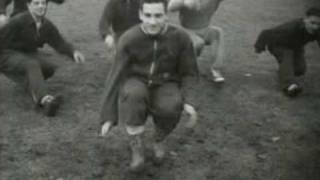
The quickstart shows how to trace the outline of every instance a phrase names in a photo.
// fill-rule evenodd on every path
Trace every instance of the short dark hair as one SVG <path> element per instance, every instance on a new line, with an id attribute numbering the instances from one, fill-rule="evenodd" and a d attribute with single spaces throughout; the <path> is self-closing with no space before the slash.
<path id="1" fill-rule="evenodd" d="M 306 16 L 315 16 L 320 17 L 320 8 L 312 7 L 313 8 L 309 8 L 306 12 Z"/>
<path id="2" fill-rule="evenodd" d="M 148 3 L 163 3 L 165 11 L 167 11 L 168 0 L 140 0 L 140 10 L 142 10 L 143 6 L 143 4 Z"/>

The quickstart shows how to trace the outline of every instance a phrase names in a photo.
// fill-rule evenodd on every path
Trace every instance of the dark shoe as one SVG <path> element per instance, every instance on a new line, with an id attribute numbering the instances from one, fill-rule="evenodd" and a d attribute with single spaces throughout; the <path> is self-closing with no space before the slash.
<path id="1" fill-rule="evenodd" d="M 302 87 L 298 86 L 300 85 L 294 84 L 289 85 L 284 91 L 285 93 L 288 97 L 295 97 L 299 95 L 301 92 L 302 94 L 302 89 L 303 91 Z"/>
<path id="2" fill-rule="evenodd" d="M 55 116 L 59 108 L 61 103 L 62 103 L 62 96 L 55 96 L 57 97 L 53 97 L 53 99 L 48 100 L 50 101 L 46 101 L 42 104 L 43 108 L 43 111 L 46 116 L 51 117 Z"/>

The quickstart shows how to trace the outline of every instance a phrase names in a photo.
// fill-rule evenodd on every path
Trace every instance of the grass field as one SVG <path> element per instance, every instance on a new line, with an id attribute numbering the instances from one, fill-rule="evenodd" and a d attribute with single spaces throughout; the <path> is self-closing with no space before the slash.
<path id="1" fill-rule="evenodd" d="M 304 81 L 304 93 L 296 99 L 288 99 L 278 89 L 275 60 L 268 54 L 258 56 L 254 53 L 253 45 L 258 34 L 262 29 L 302 16 L 306 8 L 317 0 L 225 0 L 211 23 L 222 27 L 226 33 L 226 56 L 224 73 L 227 80 L 223 86 L 214 85 L 208 77 L 207 69 L 209 62 L 205 54 L 198 60 L 202 75 L 198 86 L 194 88 L 193 98 L 200 115 L 199 123 L 194 132 L 188 132 L 181 123 L 168 140 L 169 153 L 163 165 L 158 167 L 149 162 L 145 173 L 136 176 L 129 174 L 125 170 L 130 159 L 126 133 L 122 127 L 116 128 L 107 139 L 98 137 L 99 125 L 98 114 L 100 110 L 106 76 L 110 68 L 112 57 L 98 35 L 97 26 L 105 1 L 101 0 L 69 0 L 62 6 L 50 5 L 48 16 L 60 29 L 65 38 L 77 46 L 86 55 L 87 61 L 84 65 L 75 65 L 65 57 L 56 54 L 48 47 L 41 52 L 47 53 L 49 58 L 61 65 L 54 77 L 49 81 L 51 90 L 64 95 L 65 100 L 57 117 L 48 118 L 35 111 L 31 101 L 23 89 L 13 83 L 4 76 L 0 75 L 0 180 L 127 180 L 131 179 L 148 180 L 320 180 L 320 174 L 320 113 L 319 50 L 316 43 L 312 43 L 307 46 L 306 56 L 308 64 L 308 71 Z M 152 132 L 152 125 L 148 124 L 147 136 Z M 148 150 L 147 155 L 152 156 Z"/>

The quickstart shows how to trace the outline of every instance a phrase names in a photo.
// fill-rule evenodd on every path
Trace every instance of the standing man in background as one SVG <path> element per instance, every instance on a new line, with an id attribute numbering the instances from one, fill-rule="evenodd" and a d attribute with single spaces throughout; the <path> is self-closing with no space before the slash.
<path id="1" fill-rule="evenodd" d="M 182 27 L 186 29 L 190 36 L 194 44 L 195 50 L 199 56 L 204 46 L 210 46 L 210 57 L 212 64 L 210 70 L 213 77 L 213 81 L 218 83 L 226 81 L 225 80 L 221 73 L 224 57 L 224 34 L 223 30 L 219 27 L 210 25 L 212 17 L 217 10 L 220 4 L 224 0 L 169 0 L 168 11 L 179 11 L 179 17 Z M 216 41 L 217 47 L 213 46 Z"/>
<path id="2" fill-rule="evenodd" d="M 113 49 L 119 38 L 124 32 L 133 26 L 138 24 L 142 21 L 139 18 L 139 8 L 140 0 L 109 0 L 106 5 L 105 4 L 104 10 L 99 23 L 99 31 L 100 35 L 104 40 L 104 41 L 108 47 L 108 48 Z"/>

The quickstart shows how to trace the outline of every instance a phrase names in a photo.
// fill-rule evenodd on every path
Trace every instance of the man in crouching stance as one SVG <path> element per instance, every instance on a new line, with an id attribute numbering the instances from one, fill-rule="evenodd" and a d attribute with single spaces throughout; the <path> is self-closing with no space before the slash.
<path id="1" fill-rule="evenodd" d="M 0 0 L 0 28 L 8 22 L 9 18 L 7 15 L 6 9 L 11 3 L 13 4 L 13 8 L 12 12 L 10 16 L 12 17 L 18 14 L 28 10 L 28 5 L 27 7 L 28 0 Z M 57 4 L 61 4 L 64 3 L 65 0 L 48 0 L 48 2 L 53 2 Z"/>
<path id="2" fill-rule="evenodd" d="M 302 76 L 306 73 L 306 67 L 305 52 L 304 48 L 306 44 L 313 41 L 317 41 L 320 46 L 320 8 L 312 8 L 308 9 L 304 18 L 298 18 L 282 24 L 272 28 L 263 30 L 259 35 L 255 44 L 255 52 L 260 53 L 265 51 L 269 51 L 276 59 L 279 65 L 279 69 L 278 74 L 281 88 L 285 95 L 290 97 L 294 97 L 298 95 L 302 92 L 302 86 L 299 81 L 297 77 Z"/>
<path id="3" fill-rule="evenodd" d="M 47 43 L 60 53 L 68 56 L 73 59 L 76 63 L 80 63 L 85 60 L 83 55 L 78 51 L 74 49 L 72 45 L 68 43 L 63 39 L 58 30 L 52 22 L 45 18 L 47 7 L 47 0 L 28 0 L 27 4 L 29 11 L 21 13 L 13 17 L 0 31 L 0 73 L 2 73 L 12 80 L 26 87 L 32 98 L 35 104 L 43 109 L 45 115 L 50 116 L 55 116 L 61 101 L 61 96 L 55 96 L 49 93 L 45 80 L 49 78 L 54 74 L 56 67 L 57 66 L 47 60 L 38 53 L 38 48 Z"/>
<path id="4" fill-rule="evenodd" d="M 181 92 L 187 93 L 186 84 L 194 84 L 198 75 L 198 71 L 192 41 L 184 31 L 177 28 L 166 23 L 167 19 L 167 0 L 141 0 L 139 15 L 142 23 L 131 28 L 121 36 L 117 45 L 116 56 L 112 69 L 108 77 L 106 91 L 106 95 L 102 109 L 101 116 L 103 123 L 115 124 L 119 119 L 124 121 L 128 135 L 130 136 L 130 145 L 132 152 L 132 160 L 130 164 L 130 170 L 135 171 L 141 170 L 144 165 L 145 159 L 143 151 L 143 140 L 141 136 L 145 130 L 145 124 L 149 113 L 153 116 L 155 127 L 155 131 L 153 148 L 155 157 L 158 161 L 162 160 L 165 154 L 163 142 L 176 126 L 179 121 L 183 106 L 184 99 L 189 97 Z"/>

